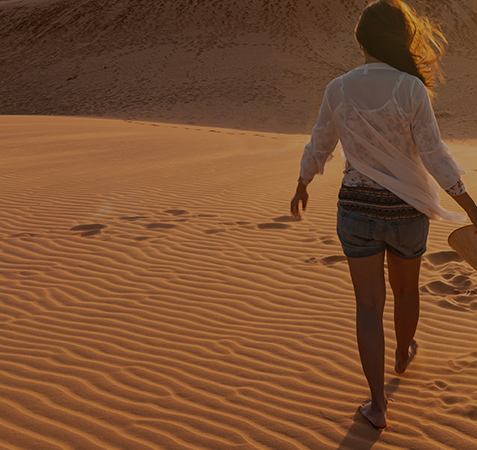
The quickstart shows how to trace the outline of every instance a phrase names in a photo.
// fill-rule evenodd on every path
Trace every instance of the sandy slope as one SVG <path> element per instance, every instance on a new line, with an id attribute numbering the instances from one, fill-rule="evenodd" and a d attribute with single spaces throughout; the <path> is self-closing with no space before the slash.
<path id="1" fill-rule="evenodd" d="M 1 117 L 2 167 L 0 174 L 0 238 L 2 294 L 0 298 L 0 448 L 20 449 L 312 449 L 473 448 L 477 438 L 477 276 L 445 243 L 453 224 L 433 224 L 422 273 L 422 317 L 417 337 L 422 347 L 407 375 L 397 377 L 393 372 L 392 295 L 385 310 L 387 349 L 386 391 L 391 399 L 388 430 L 376 432 L 355 411 L 368 394 L 359 363 L 354 332 L 354 305 L 349 276 L 335 233 L 335 207 L 341 167 L 339 156 L 329 166 L 325 177 L 313 181 L 309 209 L 304 222 L 291 222 L 287 210 L 297 174 L 298 161 L 307 136 L 244 132 L 228 129 L 189 127 L 155 123 L 45 117 Z M 471 191 L 477 193 L 475 142 L 451 143 L 451 148 L 469 172 L 465 180 Z"/>
<path id="2" fill-rule="evenodd" d="M 0 65 L 0 114 L 32 114 L 75 115 L 124 118 L 291 133 L 309 133 L 316 118 L 324 87 L 333 78 L 361 63 L 361 56 L 352 33 L 365 0 L 164 0 L 159 1 L 141 0 L 5 0 L 0 2 L 0 39 L 2 46 Z M 449 39 L 449 52 L 444 61 L 448 83 L 440 88 L 436 109 L 445 136 L 453 138 L 476 137 L 475 118 L 477 114 L 477 57 L 474 49 L 477 38 L 477 4 L 475 0 L 412 0 L 418 10 L 440 20 Z"/>

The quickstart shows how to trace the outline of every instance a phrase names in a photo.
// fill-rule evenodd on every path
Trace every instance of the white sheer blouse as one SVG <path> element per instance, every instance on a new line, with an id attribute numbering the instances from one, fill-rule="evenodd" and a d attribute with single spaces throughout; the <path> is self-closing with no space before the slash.
<path id="1" fill-rule="evenodd" d="M 310 142 L 306 145 L 301 162 L 300 181 L 307 185 L 317 173 L 323 174 L 325 165 L 330 159 L 339 139 L 347 164 L 344 182 L 349 174 L 362 176 L 361 181 L 373 183 L 389 190 L 431 218 L 462 222 L 466 220 L 466 214 L 449 212 L 440 206 L 439 185 L 452 193 L 459 185 L 461 194 L 465 189 L 459 177 L 465 173 L 442 140 L 426 87 L 417 77 L 399 71 L 384 63 L 370 63 L 359 67 L 334 80 L 327 86 L 317 121 L 313 129 Z"/>

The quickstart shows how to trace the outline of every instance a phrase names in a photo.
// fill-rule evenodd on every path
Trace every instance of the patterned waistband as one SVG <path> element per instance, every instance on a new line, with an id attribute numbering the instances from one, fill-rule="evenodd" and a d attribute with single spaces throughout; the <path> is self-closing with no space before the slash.
<path id="1" fill-rule="evenodd" d="M 386 189 L 378 189 L 366 186 L 358 186 L 354 187 L 342 185 L 339 194 L 339 203 L 343 209 L 357 213 L 361 215 L 382 220 L 405 220 L 421 216 L 423 214 L 393 193 Z"/>

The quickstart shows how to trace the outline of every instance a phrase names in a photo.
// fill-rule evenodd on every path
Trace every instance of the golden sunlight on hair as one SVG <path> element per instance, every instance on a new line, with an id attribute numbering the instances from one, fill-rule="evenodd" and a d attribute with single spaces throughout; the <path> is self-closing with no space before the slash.
<path id="1" fill-rule="evenodd" d="M 436 81 L 443 79 L 439 66 L 439 61 L 443 54 L 445 45 L 447 41 L 438 24 L 432 22 L 426 17 L 419 17 L 414 9 L 400 0 L 377 0 L 368 5 L 363 12 L 355 29 L 356 39 L 370 55 L 400 70 L 418 77 L 426 86 L 432 95 L 431 89 L 436 86 Z"/>
<path id="2" fill-rule="evenodd" d="M 413 25 L 414 31 L 410 49 L 416 63 L 417 68 L 424 78 L 426 86 L 429 88 L 435 87 L 437 79 L 442 82 L 443 77 L 438 63 L 444 53 L 447 41 L 438 24 L 433 23 L 426 17 L 419 17 L 414 9 L 402 1 L 397 2 L 411 25 Z"/>

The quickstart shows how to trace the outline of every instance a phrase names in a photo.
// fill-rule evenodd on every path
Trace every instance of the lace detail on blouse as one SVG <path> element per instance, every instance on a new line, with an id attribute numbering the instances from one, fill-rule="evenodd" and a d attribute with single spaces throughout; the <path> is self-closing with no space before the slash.
<path id="1" fill-rule="evenodd" d="M 345 157 L 353 171 L 345 172 L 345 182 L 358 183 L 371 183 L 389 190 L 423 213 L 434 219 L 445 219 L 453 221 L 466 221 L 466 215 L 447 211 L 441 207 L 438 194 L 439 186 L 453 195 L 457 195 L 465 189 L 460 176 L 465 173 L 440 137 L 439 130 L 426 88 L 418 78 L 399 71 L 384 63 L 370 63 L 351 71 L 328 84 L 317 121 L 313 129 L 310 141 L 305 147 L 301 162 L 300 181 L 307 185 L 317 173 L 323 174 L 325 165 L 330 160 L 339 139 Z"/>

